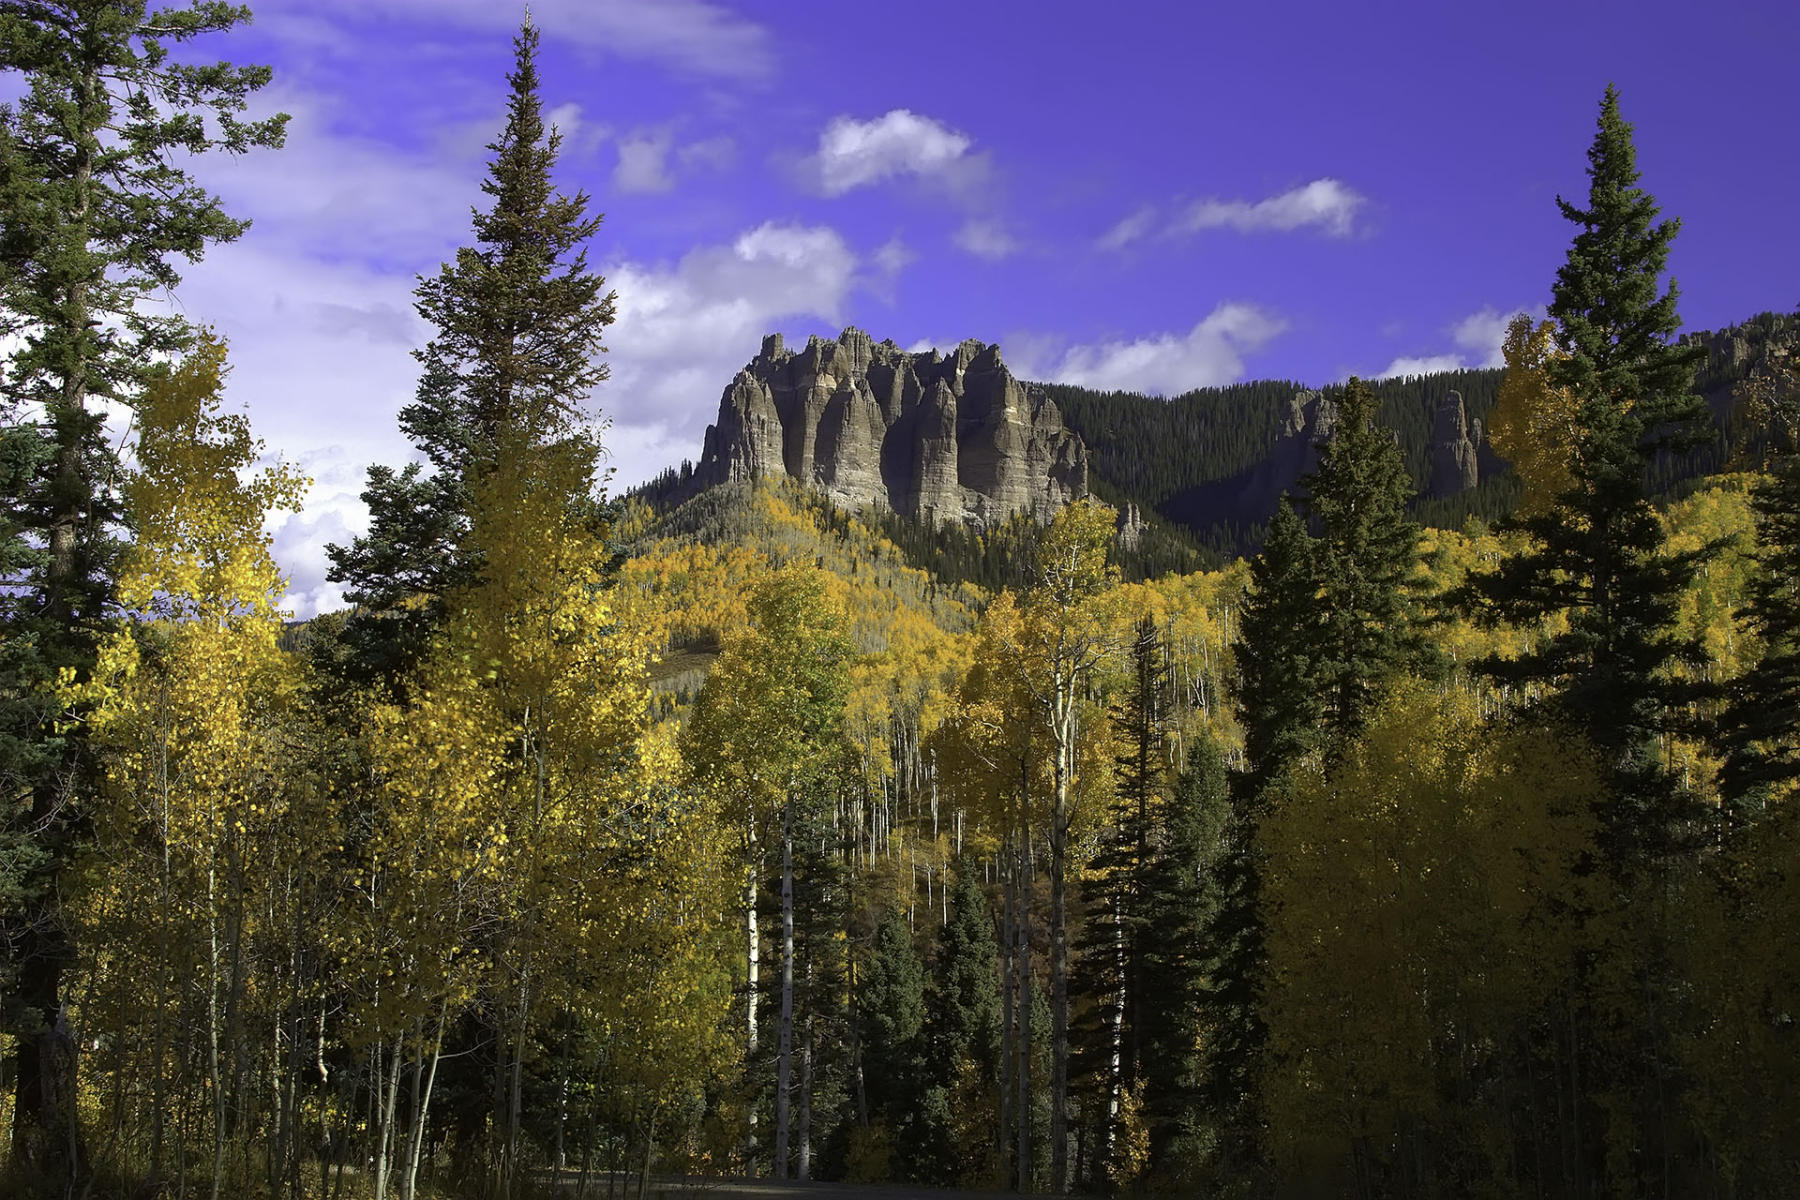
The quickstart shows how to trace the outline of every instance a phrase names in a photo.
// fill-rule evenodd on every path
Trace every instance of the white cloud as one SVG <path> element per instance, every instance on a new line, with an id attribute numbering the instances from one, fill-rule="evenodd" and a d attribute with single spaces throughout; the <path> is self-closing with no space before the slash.
<path id="1" fill-rule="evenodd" d="M 1154 226 L 1157 214 L 1154 208 L 1145 206 L 1121 220 L 1097 241 L 1097 246 L 1104 250 L 1117 250 L 1147 235 Z"/>
<path id="2" fill-rule="evenodd" d="M 728 136 L 716 136 L 682 146 L 676 152 L 677 159 L 683 167 L 722 170 L 730 166 L 736 155 L 736 143 Z"/>
<path id="3" fill-rule="evenodd" d="M 1380 379 L 1428 374 L 1470 368 L 1491 368 L 1504 366 L 1503 345 L 1508 325 L 1519 315 L 1541 315 L 1541 309 L 1518 309 L 1502 312 L 1489 306 L 1469 315 L 1448 328 L 1448 333 L 1459 351 L 1425 355 L 1396 357 L 1381 371 L 1370 377 Z"/>
<path id="4" fill-rule="evenodd" d="M 544 115 L 545 126 L 556 129 L 561 135 L 565 144 L 573 143 L 584 126 L 581 104 L 572 101 L 556 106 Z"/>
<path id="5" fill-rule="evenodd" d="M 225 200 L 227 211 L 253 218 L 254 227 L 245 240 L 265 245 L 276 242 L 315 257 L 406 264 L 409 271 L 442 259 L 468 230 L 470 206 L 479 201 L 485 151 L 472 144 L 463 155 L 411 153 L 372 139 L 338 132 L 332 126 L 341 102 L 319 94 L 276 86 L 263 102 L 291 114 L 284 149 L 209 157 L 196 173 Z"/>
<path id="6" fill-rule="evenodd" d="M 774 68 L 774 42 L 765 28 L 707 0 L 534 0 L 530 15 L 547 37 L 593 51 L 659 62 L 687 74 L 752 82 L 768 79 Z M 311 15 L 324 5 L 362 15 L 388 13 L 416 19 L 422 24 L 450 23 L 508 34 L 518 28 L 523 8 L 490 0 L 260 0 L 257 14 Z"/>
<path id="7" fill-rule="evenodd" d="M 872 257 L 875 264 L 882 273 L 889 276 L 896 275 L 917 260 L 917 255 L 897 236 L 892 238 L 877 249 Z"/>
<path id="8" fill-rule="evenodd" d="M 1371 379 L 1401 378 L 1457 370 L 1466 365 L 1462 357 L 1456 354 L 1441 354 L 1432 356 L 1400 356 L 1391 361 L 1386 368 L 1372 375 Z"/>
<path id="9" fill-rule="evenodd" d="M 969 137 L 929 117 L 920 116 L 907 109 L 895 109 L 880 117 L 863 122 L 843 115 L 830 122 L 820 136 L 818 150 L 808 163 L 820 190 L 830 197 L 901 175 L 951 179 L 972 160 L 966 155 L 973 143 Z"/>
<path id="10" fill-rule="evenodd" d="M 1191 232 L 1226 227 L 1241 232 L 1271 231 L 1285 232 L 1307 227 L 1318 227 L 1330 236 L 1343 237 L 1353 233 L 1355 215 L 1367 199 L 1333 178 L 1321 178 L 1298 188 L 1257 202 L 1205 200 L 1193 204 L 1175 223 L 1174 232 Z"/>
<path id="11" fill-rule="evenodd" d="M 670 191 L 675 181 L 668 171 L 666 162 L 672 139 L 665 133 L 622 138 L 618 148 L 618 162 L 612 176 L 612 185 L 617 191 L 629 193 L 656 193 Z"/>
<path id="12" fill-rule="evenodd" d="M 677 146 L 672 133 L 666 129 L 636 132 L 620 139 L 618 146 L 618 161 L 612 176 L 612 186 L 622 193 L 658 193 L 670 191 L 678 182 L 675 168 L 679 166 L 684 173 L 700 169 L 721 170 L 730 165 L 735 153 L 735 144 L 730 138 L 721 136 Z"/>
<path id="13" fill-rule="evenodd" d="M 1262 347 L 1286 328 L 1285 321 L 1249 303 L 1229 302 L 1221 304 L 1184 335 L 1163 334 L 1131 341 L 1117 341 L 1070 347 L 1055 364 L 1042 371 L 1022 369 L 1021 376 L 1100 389 L 1171 395 L 1200 387 L 1217 386 L 1241 379 L 1244 371 L 1243 356 Z"/>
<path id="14" fill-rule="evenodd" d="M 996 261 L 1009 257 L 1020 250 L 1019 242 L 998 222 L 990 219 L 971 219 L 963 224 L 954 234 L 952 239 L 955 245 L 966 252 L 988 261 Z"/>
<path id="15" fill-rule="evenodd" d="M 603 270 L 618 293 L 618 319 L 606 334 L 612 377 L 595 392 L 598 405 L 614 425 L 606 438 L 621 487 L 640 482 L 681 457 L 698 458 L 704 426 L 714 417 L 721 392 L 739 368 L 755 354 L 763 336 L 788 321 L 809 320 L 835 326 L 845 323 L 851 291 L 860 284 L 859 259 L 835 229 L 769 222 L 746 232 L 728 244 L 700 247 L 671 264 L 614 263 Z"/>
<path id="16" fill-rule="evenodd" d="M 1473 356 L 1473 365 L 1481 367 L 1499 367 L 1504 365 L 1503 349 L 1507 328 L 1516 317 L 1526 314 L 1527 310 L 1517 309 L 1503 313 L 1487 307 L 1465 318 L 1452 329 L 1454 343 Z"/>

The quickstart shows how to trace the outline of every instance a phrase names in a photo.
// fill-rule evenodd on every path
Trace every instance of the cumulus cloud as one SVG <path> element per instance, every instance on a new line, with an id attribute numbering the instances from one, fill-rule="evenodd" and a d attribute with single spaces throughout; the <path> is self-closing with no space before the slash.
<path id="1" fill-rule="evenodd" d="M 551 38 L 592 51 L 657 62 L 691 75 L 754 82 L 765 80 L 774 72 L 774 45 L 767 29 L 710 0 L 534 0 L 531 19 Z M 446 21 L 499 33 L 518 29 L 519 7 L 486 0 L 261 0 L 256 9 L 259 17 L 309 16 L 324 6 L 358 15 L 391 14 L 435 25 Z"/>
<path id="2" fill-rule="evenodd" d="M 612 176 L 612 185 L 616 191 L 630 193 L 653 193 L 666 192 L 674 186 L 674 180 L 667 168 L 667 159 L 672 140 L 666 133 L 628 137 L 621 140 L 618 147 L 618 161 Z"/>
<path id="3" fill-rule="evenodd" d="M 1249 303 L 1223 302 L 1185 334 L 1162 334 L 1139 339 L 1069 347 L 1052 366 L 1021 372 L 1029 377 L 1099 389 L 1172 396 L 1198 387 L 1217 386 L 1239 380 L 1244 372 L 1243 355 L 1256 351 L 1287 328 L 1283 320 Z"/>
<path id="4" fill-rule="evenodd" d="M 862 121 L 843 115 L 832 120 L 821 134 L 817 151 L 807 162 L 819 189 L 828 196 L 838 196 L 857 188 L 905 175 L 951 180 L 970 166 L 971 138 L 935 120 L 903 108 L 892 110 L 881 117 Z"/>
<path id="5" fill-rule="evenodd" d="M 1256 202 L 1207 199 L 1192 204 L 1175 223 L 1174 231 L 1187 233 L 1223 228 L 1244 232 L 1286 232 L 1313 226 L 1334 237 L 1349 236 L 1354 230 L 1354 218 L 1367 199 L 1334 178 L 1322 178 L 1297 188 Z"/>
<path id="6" fill-rule="evenodd" d="M 721 136 L 676 146 L 673 134 L 666 130 L 637 131 L 620 139 L 618 145 L 618 160 L 611 180 L 614 190 L 626 193 L 658 193 L 670 191 L 677 183 L 677 167 L 684 174 L 700 169 L 719 170 L 729 166 L 735 153 L 735 144 L 730 138 Z"/>
<path id="7" fill-rule="evenodd" d="M 596 392 L 597 403 L 614 424 L 606 439 L 621 487 L 642 481 L 678 458 L 698 456 L 703 428 L 715 413 L 722 386 L 755 354 L 762 337 L 785 322 L 808 321 L 834 326 L 845 323 L 851 291 L 861 284 L 859 258 L 838 232 L 830 228 L 769 222 L 749 230 L 727 244 L 699 247 L 672 264 L 614 263 L 603 270 L 619 294 L 618 317 L 607 337 L 612 378 Z"/>
<path id="8" fill-rule="evenodd" d="M 896 275 L 917 260 L 917 255 L 897 236 L 880 246 L 874 253 L 873 262 L 884 275 Z"/>
<path id="9" fill-rule="evenodd" d="M 1507 328 L 1516 317 L 1526 314 L 1528 310 L 1518 309 L 1507 312 L 1500 312 L 1490 307 L 1484 308 L 1458 322 L 1451 332 L 1454 343 L 1473 358 L 1472 365 L 1482 367 L 1499 367 L 1504 365 L 1503 349 Z"/>
<path id="10" fill-rule="evenodd" d="M 1102 250 L 1117 250 L 1148 235 L 1154 227 L 1157 215 L 1154 207 L 1144 206 L 1120 221 L 1098 240 L 1097 245 Z"/>
<path id="11" fill-rule="evenodd" d="M 966 221 L 954 234 L 952 240 L 957 247 L 974 256 L 989 261 L 998 261 L 1011 256 L 1020 250 L 1019 242 L 996 220 L 979 218 Z"/>
<path id="12" fill-rule="evenodd" d="M 1541 308 L 1501 311 L 1488 306 L 1454 323 L 1448 330 L 1451 340 L 1459 350 L 1434 354 L 1396 357 L 1382 370 L 1370 376 L 1377 379 L 1412 376 L 1470 368 L 1491 368 L 1504 366 L 1503 346 L 1507 327 L 1518 315 L 1541 315 Z"/>

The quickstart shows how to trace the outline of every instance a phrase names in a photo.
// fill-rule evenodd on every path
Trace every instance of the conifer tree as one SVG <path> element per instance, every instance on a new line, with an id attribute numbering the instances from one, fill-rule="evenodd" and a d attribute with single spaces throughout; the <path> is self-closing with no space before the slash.
<path id="1" fill-rule="evenodd" d="M 1204 1039 L 1200 1004 L 1208 980 L 1220 967 L 1208 934 L 1221 909 L 1221 881 L 1218 873 L 1231 813 L 1227 771 L 1221 748 L 1208 733 L 1189 748 L 1188 762 L 1168 806 L 1164 846 L 1150 868 L 1142 940 L 1142 999 L 1139 1036 L 1152 1173 L 1166 1180 L 1184 1177 L 1203 1154 L 1202 1066 L 1199 1049 Z"/>
<path id="2" fill-rule="evenodd" d="M 551 180 L 561 145 L 560 131 L 544 126 L 536 59 L 541 33 L 528 19 L 515 39 L 507 122 L 499 138 L 486 147 L 494 154 L 482 187 L 490 207 L 473 212 L 474 241 L 415 289 L 415 310 L 437 330 L 424 348 L 413 352 L 422 369 L 415 400 L 400 413 L 400 425 L 431 466 L 371 467 L 364 499 L 371 511 L 370 531 L 347 547 L 330 546 L 332 580 L 346 585 L 346 597 L 363 610 L 344 631 L 363 677 L 394 682 L 418 657 L 443 617 L 443 598 L 454 587 L 471 583 L 481 566 L 466 543 L 471 491 L 485 472 L 506 466 L 497 455 L 507 432 L 521 428 L 548 442 L 570 435 L 586 418 L 581 406 L 593 387 L 607 377 L 600 336 L 614 318 L 615 297 L 588 266 L 586 245 L 603 219 L 587 213 L 587 193 L 561 194 Z"/>
<path id="3" fill-rule="evenodd" d="M 1399 447 L 1387 431 L 1375 424 L 1376 397 L 1366 384 L 1353 376 L 1338 402 L 1338 416 L 1330 439 L 1321 446 L 1318 470 L 1301 483 L 1307 490 L 1306 507 L 1318 528 L 1317 563 L 1326 710 L 1325 723 L 1335 745 L 1340 747 L 1361 730 L 1382 683 L 1404 670 L 1424 665 L 1426 650 L 1414 609 L 1409 582 L 1418 565 L 1419 526 L 1405 512 L 1413 490 Z"/>
<path id="4" fill-rule="evenodd" d="M 927 1145 L 921 1180 L 948 1185 L 972 1183 L 985 1177 L 991 1169 L 1000 1074 L 1002 1020 L 995 933 L 988 897 L 973 862 L 965 858 L 959 867 L 952 893 L 949 920 L 940 933 L 927 996 L 925 1048 L 928 1085 L 924 1105 Z"/>
<path id="5" fill-rule="evenodd" d="M 1207 1066 L 1209 1096 L 1224 1114 L 1217 1153 L 1226 1165 L 1257 1154 L 1253 1094 L 1265 1034 L 1255 1006 L 1263 962 L 1258 825 L 1299 761 L 1315 751 L 1334 759 L 1355 739 L 1386 682 L 1429 661 L 1407 588 L 1418 561 L 1419 528 L 1405 513 L 1410 487 L 1397 445 L 1374 423 L 1375 397 L 1354 377 L 1345 389 L 1316 473 L 1303 478 L 1304 506 L 1318 528 L 1314 537 L 1285 497 L 1278 507 L 1263 552 L 1251 566 L 1252 585 L 1237 641 L 1239 717 L 1245 732 L 1246 768 L 1234 784 L 1233 811 L 1219 872 L 1221 899 L 1208 931 L 1215 963 L 1204 994 L 1213 1046 Z"/>
<path id="6" fill-rule="evenodd" d="M 1090 863 L 1089 917 L 1070 984 L 1081 1000 L 1074 1030 L 1080 1073 L 1099 1086 L 1094 1116 L 1101 1122 L 1097 1151 L 1089 1156 L 1096 1178 L 1108 1172 L 1119 1147 L 1119 1119 L 1125 1095 L 1137 1086 L 1141 1068 L 1141 1019 L 1147 997 L 1143 957 L 1144 939 L 1149 932 L 1150 876 L 1162 843 L 1167 767 L 1164 757 L 1164 693 L 1167 683 L 1164 649 L 1154 621 L 1148 615 L 1138 621 L 1131 646 L 1129 683 L 1111 718 L 1118 749 L 1114 758 L 1114 802 L 1108 837 Z"/>
<path id="7" fill-rule="evenodd" d="M 79 733 L 60 734 L 48 687 L 62 670 L 87 679 L 109 623 L 121 517 L 117 463 L 103 428 L 102 401 L 132 405 L 161 359 L 192 345 L 192 330 L 182 318 L 140 310 L 140 302 L 179 283 L 176 255 L 196 262 L 211 244 L 235 240 L 247 227 L 192 179 L 180 159 L 216 149 L 234 154 L 282 144 L 286 117 L 242 121 L 248 98 L 271 78 L 268 67 L 173 61 L 171 48 L 249 21 L 248 8 L 200 0 L 150 11 L 147 0 L 19 0 L 0 8 L 0 70 L 24 76 L 24 96 L 0 109 L 0 331 L 17 339 L 0 390 L 7 431 L 0 538 L 7 546 L 0 620 L 6 631 L 0 690 L 0 770 L 12 795 L 31 797 L 1 815 L 0 854 L 18 873 L 3 924 L 19 984 L 7 987 L 7 1022 L 21 1037 L 15 1084 L 14 1158 L 46 1179 L 69 1185 L 82 1171 L 82 1144 L 76 1130 L 75 1042 L 62 1018 L 62 976 L 71 951 L 56 900 L 55 878 L 83 825 L 79 785 L 85 769 Z"/>
<path id="8" fill-rule="evenodd" d="M 1647 493 L 1647 476 L 1659 454 L 1686 451 L 1711 437 L 1707 409 L 1691 387 L 1700 348 L 1678 346 L 1677 288 L 1660 284 L 1678 220 L 1656 221 L 1660 209 L 1639 183 L 1631 126 L 1620 117 L 1617 90 L 1608 86 L 1588 156 L 1589 194 L 1585 208 L 1558 198 L 1561 214 L 1578 227 L 1548 307 L 1558 351 L 1543 363 L 1548 385 L 1571 396 L 1576 419 L 1566 487 L 1544 511 L 1515 521 L 1531 547 L 1469 583 L 1463 602 L 1488 619 L 1524 626 L 1566 612 L 1569 626 L 1513 660 L 1489 659 L 1483 668 L 1502 682 L 1551 689 L 1556 709 L 1604 755 L 1612 772 L 1614 797 L 1607 807 L 1602 850 L 1615 868 L 1671 851 L 1685 804 L 1657 754 L 1656 737 L 1672 728 L 1671 714 L 1688 695 L 1671 672 L 1699 652 L 1672 634 L 1678 596 L 1696 569 L 1702 553 L 1671 554 Z"/>
<path id="9" fill-rule="evenodd" d="M 883 1121 L 894 1145 L 903 1149 L 903 1158 L 917 1159 L 921 1145 L 919 1090 L 924 1075 L 925 975 L 903 910 L 890 907 L 876 928 L 874 944 L 855 995 L 864 1086 L 871 1120 Z M 914 1166 L 907 1161 L 894 1166 Z"/>

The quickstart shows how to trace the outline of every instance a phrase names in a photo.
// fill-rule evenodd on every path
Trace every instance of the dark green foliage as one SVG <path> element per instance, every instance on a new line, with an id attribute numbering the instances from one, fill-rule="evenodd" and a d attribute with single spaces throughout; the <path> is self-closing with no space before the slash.
<path id="1" fill-rule="evenodd" d="M 1638 184 L 1630 128 L 1619 116 L 1616 91 L 1608 88 L 1589 159 L 1590 193 L 1586 209 L 1557 201 L 1578 230 L 1558 278 L 1549 312 L 1568 357 L 1551 360 L 1551 383 L 1576 395 L 1579 427 L 1570 487 L 1547 513 L 1516 522 L 1533 539 L 1533 548 L 1472 579 L 1460 599 L 1485 619 L 1528 626 L 1558 611 L 1569 613 L 1569 628 L 1514 660 L 1486 662 L 1482 669 L 1511 685 L 1539 684 L 1554 690 L 1556 708 L 1601 752 L 1613 774 L 1614 800 L 1603 815 L 1605 852 L 1616 868 L 1671 852 L 1688 813 L 1682 794 L 1663 767 L 1656 739 L 1674 727 L 1673 714 L 1694 695 L 1672 675 L 1679 664 L 1701 658 L 1699 648 L 1672 635 L 1678 598 L 1706 553 L 1669 554 L 1648 490 L 1658 454 L 1687 452 L 1711 438 L 1708 410 L 1691 387 L 1702 350 L 1673 342 L 1678 328 L 1675 286 L 1658 294 L 1676 221 L 1656 222 L 1656 203 Z"/>
<path id="2" fill-rule="evenodd" d="M 993 1147 L 959 1145 L 958 1126 L 971 1123 L 962 1106 L 984 1105 L 997 1120 L 1001 1056 L 1002 1014 L 995 924 L 977 863 L 965 858 L 959 866 L 951 898 L 949 920 L 940 932 L 928 987 L 925 1035 L 925 1085 L 921 1107 L 922 1138 L 916 1178 L 946 1186 L 979 1177 L 988 1165 Z"/>
<path id="3" fill-rule="evenodd" d="M 906 916 L 899 908 L 891 908 L 876 928 L 873 946 L 855 991 L 855 1016 L 862 1059 L 861 1076 L 870 1121 L 883 1121 L 896 1146 L 897 1169 L 910 1176 L 925 1164 L 919 1162 L 928 1140 L 920 1116 L 920 1091 L 926 1059 L 925 1020 L 925 975 Z"/>
<path id="4" fill-rule="evenodd" d="M 1186 1178 L 1206 1156 L 1210 1140 L 1200 1044 L 1206 1039 L 1201 1003 L 1209 982 L 1225 964 L 1209 937 L 1219 924 L 1223 901 L 1220 869 L 1232 817 L 1225 760 L 1217 742 L 1207 735 L 1189 748 L 1186 768 L 1167 807 L 1164 843 L 1146 875 L 1143 929 L 1140 938 L 1142 1000 L 1138 1016 L 1146 1122 L 1149 1126 L 1152 1176 L 1164 1179 Z"/>
<path id="5" fill-rule="evenodd" d="M 1360 732 L 1384 680 L 1422 663 L 1426 653 L 1409 587 L 1419 561 L 1419 528 L 1406 512 L 1414 488 L 1402 465 L 1399 448 L 1374 421 L 1375 398 L 1366 385 L 1353 377 L 1339 399 L 1337 424 L 1329 441 L 1320 448 L 1318 470 L 1302 482 L 1308 493 L 1304 503 L 1319 531 L 1315 558 L 1324 652 L 1320 679 L 1326 701 L 1325 726 L 1340 747 Z"/>
<path id="6" fill-rule="evenodd" d="M 1259 793 L 1280 777 L 1293 762 L 1319 741 L 1331 664 L 1325 657 L 1324 614 L 1319 603 L 1320 569 L 1316 545 L 1294 507 L 1284 498 L 1279 504 L 1261 553 L 1251 563 L 1252 590 L 1243 610 L 1235 656 L 1238 673 L 1237 699 L 1252 792 Z"/>
<path id="7" fill-rule="evenodd" d="M 507 121 L 482 186 L 492 204 L 473 216 L 474 241 L 415 289 L 415 308 L 437 331 L 415 357 L 422 367 L 415 400 L 400 413 L 401 428 L 424 455 L 430 468 L 372 466 L 363 498 L 371 513 L 370 531 L 347 547 L 331 546 L 332 578 L 360 610 L 346 628 L 358 681 L 381 681 L 391 687 L 417 659 L 442 618 L 442 599 L 450 589 L 473 582 L 480 566 L 464 547 L 471 489 L 484 472 L 506 466 L 496 460 L 504 438 L 524 432 L 534 446 L 581 439 L 595 457 L 599 447 L 582 429 L 584 400 L 608 372 L 600 359 L 602 330 L 614 319 L 614 297 L 587 264 L 586 245 L 603 218 L 587 214 L 588 195 L 556 193 L 550 180 L 560 148 L 560 134 L 544 125 L 535 59 L 541 34 L 528 21 L 516 38 Z"/>
<path id="8" fill-rule="evenodd" d="M 210 244 L 235 240 L 246 228 L 179 165 L 191 155 L 281 145 L 287 117 L 243 121 L 247 98 L 270 80 L 269 68 L 174 61 L 172 48 L 249 20 L 248 9 L 211 1 L 150 11 L 145 0 L 16 1 L 0 5 L 0 71 L 24 77 L 24 95 L 0 109 L 0 332 L 18 341 L 0 378 L 0 405 L 6 428 L 0 454 L 0 626 L 0 774 L 8 788 L 0 829 L 0 933 L 4 934 L 3 1020 L 18 1037 L 13 1154 L 23 1170 L 58 1188 L 73 1188 L 86 1167 L 77 1122 L 76 1038 L 59 1016 L 63 972 L 72 949 L 58 904 L 57 878 L 86 832 L 80 797 L 88 780 L 79 727 L 63 723 L 48 689 L 61 670 L 85 679 L 108 623 L 119 539 L 118 461 L 103 428 L 102 400 L 130 406 L 161 360 L 192 345 L 193 330 L 181 317 L 150 315 L 139 304 L 179 283 L 176 256 L 197 262 Z"/>

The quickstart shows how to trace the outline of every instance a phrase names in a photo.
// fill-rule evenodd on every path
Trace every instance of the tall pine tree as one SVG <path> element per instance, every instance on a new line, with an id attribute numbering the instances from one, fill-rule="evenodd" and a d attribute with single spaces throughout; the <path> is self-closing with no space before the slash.
<path id="1" fill-rule="evenodd" d="M 0 590 L 0 774 L 8 787 L 0 834 L 0 870 L 13 869 L 5 911 L 7 1025 L 19 1036 L 12 1149 L 17 1162 L 57 1188 L 72 1186 L 85 1168 L 77 1121 L 76 1041 L 63 1018 L 62 980 L 71 950 L 56 880 L 86 826 L 81 798 L 88 769 L 77 722 L 65 720 L 51 688 L 61 671 L 84 683 L 109 623 L 118 552 L 118 464 L 104 429 L 104 403 L 132 405 L 161 360 L 194 344 L 188 323 L 140 304 L 178 284 L 177 256 L 197 262 L 210 244 L 234 241 L 246 228 L 180 166 L 186 155 L 280 146 L 287 117 L 243 121 L 247 98 L 270 80 L 269 68 L 172 61 L 171 48 L 249 21 L 248 8 L 201 0 L 151 11 L 146 0 L 17 0 L 0 7 L 0 71 L 22 75 L 25 94 L 0 110 L 0 331 L 16 340 L 0 385 L 5 424 L 0 521 L 6 587 Z"/>
<path id="2" fill-rule="evenodd" d="M 1266 1032 L 1255 1007 L 1264 958 L 1260 905 L 1262 858 L 1257 831 L 1270 803 L 1277 802 L 1292 769 L 1311 752 L 1334 758 L 1358 736 L 1385 683 L 1403 672 L 1427 667 L 1433 659 L 1421 635 L 1409 582 L 1418 564 L 1419 528 L 1405 512 L 1411 488 L 1397 444 L 1375 421 L 1376 398 L 1367 386 L 1353 377 L 1341 395 L 1316 472 L 1300 480 L 1316 536 L 1285 498 L 1278 507 L 1263 552 L 1251 565 L 1252 584 L 1237 643 L 1239 717 L 1245 731 L 1246 768 L 1233 782 L 1233 810 L 1219 872 L 1220 902 L 1207 931 L 1215 966 L 1205 987 L 1205 1014 L 1213 1045 L 1206 1065 L 1206 1091 L 1220 1116 L 1215 1153 L 1221 1166 L 1239 1171 L 1259 1157 L 1254 1096 Z"/>
<path id="3" fill-rule="evenodd" d="M 557 193 L 550 179 L 562 144 L 559 130 L 545 127 L 536 62 L 540 33 L 528 18 L 515 39 L 507 122 L 499 138 L 487 147 L 494 155 L 482 187 L 492 204 L 473 213 L 474 241 L 415 289 L 415 309 L 437 332 L 415 356 L 422 369 L 415 400 L 400 412 L 400 425 L 431 468 L 373 466 L 363 498 L 371 510 L 370 531 L 347 547 L 331 546 L 332 578 L 361 610 L 345 629 L 361 679 L 392 685 L 415 663 L 442 619 L 442 600 L 451 588 L 471 582 L 481 567 L 466 545 L 471 489 L 484 472 L 504 468 L 498 449 L 515 430 L 546 443 L 575 435 L 586 419 L 582 402 L 609 371 L 600 359 L 602 331 L 614 318 L 615 297 L 588 266 L 586 245 L 603 219 L 587 213 L 587 193 Z"/>
<path id="4" fill-rule="evenodd" d="M 1526 626 L 1566 613 L 1568 627 L 1512 660 L 1490 659 L 1482 667 L 1504 683 L 1543 690 L 1568 722 L 1605 756 L 1614 793 L 1603 818 L 1603 851 L 1615 869 L 1624 870 L 1673 849 L 1687 800 L 1664 767 L 1657 743 L 1690 693 L 1676 678 L 1675 668 L 1700 653 L 1673 633 L 1679 596 L 1704 553 L 1671 554 L 1647 492 L 1647 475 L 1660 455 L 1688 450 L 1711 437 L 1707 408 L 1691 387 L 1702 348 L 1678 346 L 1677 288 L 1660 284 L 1679 221 L 1656 221 L 1660 209 L 1639 183 L 1631 126 L 1620 117 L 1617 90 L 1608 86 L 1588 156 L 1589 194 L 1585 208 L 1558 198 L 1559 210 L 1578 227 L 1548 310 L 1559 352 L 1544 364 L 1549 384 L 1572 395 L 1577 417 L 1567 487 L 1544 511 L 1515 521 L 1530 547 L 1470 582 L 1463 601 L 1485 618 Z"/>

